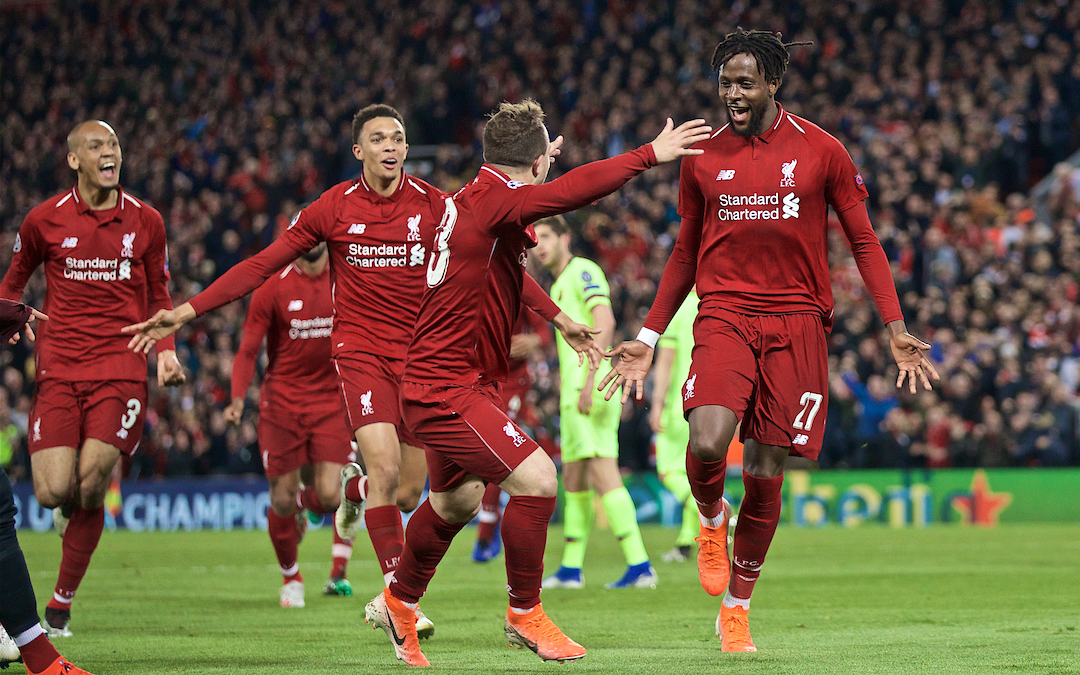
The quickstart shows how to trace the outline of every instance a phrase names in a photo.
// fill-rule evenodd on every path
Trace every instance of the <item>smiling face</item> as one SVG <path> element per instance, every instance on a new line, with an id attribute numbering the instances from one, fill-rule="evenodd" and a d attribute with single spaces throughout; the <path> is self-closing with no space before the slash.
<path id="1" fill-rule="evenodd" d="M 408 149 L 403 125 L 397 119 L 390 117 L 375 117 L 364 123 L 359 135 L 358 143 L 353 146 L 354 155 L 363 163 L 365 175 L 371 180 L 383 182 L 391 182 L 400 177 L 403 163 L 407 155 Z"/>
<path id="2" fill-rule="evenodd" d="M 81 124 L 74 129 L 68 137 L 69 151 L 67 158 L 69 166 L 78 172 L 80 185 L 93 189 L 103 189 L 108 190 L 118 187 L 122 157 L 121 147 L 115 132 L 108 124 L 98 121 L 92 121 Z"/>
<path id="3" fill-rule="evenodd" d="M 732 129 L 737 135 L 747 137 L 761 134 L 765 130 L 767 119 L 775 110 L 774 96 L 780 84 L 779 79 L 767 83 L 754 57 L 748 54 L 743 53 L 735 55 L 722 65 L 719 71 L 719 93 L 731 124 Z"/>

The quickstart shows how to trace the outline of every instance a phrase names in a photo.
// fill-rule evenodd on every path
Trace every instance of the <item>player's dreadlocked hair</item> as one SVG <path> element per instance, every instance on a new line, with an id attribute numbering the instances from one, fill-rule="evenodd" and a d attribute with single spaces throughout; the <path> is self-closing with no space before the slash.
<path id="1" fill-rule="evenodd" d="M 771 82 L 781 79 L 785 73 L 789 62 L 789 46 L 809 45 L 813 42 L 800 42 L 784 43 L 781 39 L 781 34 L 757 30 L 746 31 L 739 26 L 735 32 L 727 34 L 716 47 L 712 57 L 711 64 L 714 70 L 720 70 L 734 55 L 746 53 L 754 57 L 759 71 L 763 74 L 766 82 Z"/>

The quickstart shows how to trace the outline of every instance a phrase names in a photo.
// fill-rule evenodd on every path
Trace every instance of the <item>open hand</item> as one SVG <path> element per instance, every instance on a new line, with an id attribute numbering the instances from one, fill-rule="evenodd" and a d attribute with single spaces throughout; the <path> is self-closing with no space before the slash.
<path id="1" fill-rule="evenodd" d="M 653 151 L 659 165 L 684 156 L 704 154 L 702 149 L 690 149 L 694 144 L 708 139 L 712 131 L 712 127 L 707 125 L 703 119 L 698 119 L 687 121 L 674 128 L 672 118 L 668 118 L 664 128 L 652 143 Z"/>
<path id="2" fill-rule="evenodd" d="M 899 371 L 896 387 L 900 388 L 907 378 L 911 394 L 917 393 L 916 374 L 921 381 L 925 390 L 933 390 L 929 379 L 940 380 L 940 376 L 930 361 L 926 358 L 925 353 L 931 346 L 907 332 L 900 332 L 890 336 L 890 346 Z"/>
<path id="3" fill-rule="evenodd" d="M 642 400 L 644 392 L 644 380 L 652 363 L 654 349 L 639 340 L 630 340 L 622 343 L 603 355 L 612 359 L 612 368 L 598 385 L 599 392 L 606 389 L 605 400 L 610 400 L 619 387 L 623 388 L 621 401 L 625 403 L 629 398 L 632 389 L 635 389 L 635 399 Z"/>
<path id="4" fill-rule="evenodd" d="M 177 386 L 184 383 L 186 380 L 183 370 L 174 350 L 164 350 L 157 355 L 157 378 L 159 387 L 170 386 Z"/>

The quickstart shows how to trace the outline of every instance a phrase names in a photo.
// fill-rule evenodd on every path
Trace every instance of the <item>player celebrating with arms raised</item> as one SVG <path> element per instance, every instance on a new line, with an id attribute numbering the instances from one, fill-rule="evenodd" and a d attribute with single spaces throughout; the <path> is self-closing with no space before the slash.
<path id="1" fill-rule="evenodd" d="M 45 627 L 51 637 L 72 635 L 68 625 L 72 601 L 104 530 L 104 500 L 115 464 L 122 454 L 133 455 L 141 439 L 147 400 L 147 357 L 127 351 L 121 328 L 154 312 L 171 309 L 165 228 L 161 213 L 122 190 L 119 180 L 123 154 L 115 131 L 103 121 L 87 121 L 75 127 L 68 136 L 67 164 L 77 172 L 77 185 L 29 211 L 16 238 L 11 266 L 0 285 L 0 297 L 18 300 L 33 270 L 44 264 L 47 289 L 44 310 L 52 321 L 42 325 L 35 352 L 36 372 L 29 444 L 35 496 L 41 506 L 54 509 L 54 521 L 63 539 L 59 579 L 45 611 Z M 158 343 L 158 386 L 178 384 L 185 380 L 171 340 Z"/>
<path id="2" fill-rule="evenodd" d="M 585 205 L 615 190 L 649 167 L 697 152 L 685 148 L 708 136 L 701 119 L 673 128 L 671 121 L 652 143 L 625 154 L 577 168 L 549 184 L 543 184 L 562 139 L 550 143 L 541 108 L 534 100 L 515 104 L 504 103 L 485 125 L 483 136 L 485 162 L 477 177 L 447 201 L 427 275 L 428 288 L 421 302 L 401 388 L 403 419 L 425 445 L 431 485 L 429 497 L 410 519 L 402 559 L 388 589 L 367 604 L 366 619 L 386 632 L 394 645 L 396 657 L 415 667 L 430 665 L 419 647 L 413 611 L 455 535 L 476 515 L 487 482 L 496 483 L 510 495 L 502 525 L 509 603 L 503 630 L 513 645 L 530 648 L 545 660 L 573 661 L 585 656 L 585 649 L 562 633 L 544 612 L 539 599 L 548 524 L 554 508 L 558 481 L 553 461 L 500 409 L 496 383 L 506 380 L 510 337 L 522 299 L 539 288 L 524 271 L 528 250 L 537 242 L 531 222 Z M 572 321 L 550 301 L 544 306 L 525 300 L 554 324 L 577 351 L 597 350 L 588 327 Z"/>
<path id="3" fill-rule="evenodd" d="M 683 391 L 683 407 L 690 426 L 686 470 L 700 513 L 699 577 L 709 595 L 726 594 L 715 626 L 724 651 L 755 651 L 747 621 L 750 597 L 779 520 L 784 466 L 789 453 L 815 460 L 822 446 L 828 387 L 826 331 L 831 327 L 833 303 L 828 264 L 828 207 L 837 212 L 863 278 L 887 326 L 893 355 L 899 368 L 898 387 L 907 378 L 914 394 L 917 376 L 928 390 L 938 375 L 923 353 L 930 347 L 907 332 L 885 255 L 871 225 L 864 202 L 867 196 L 862 179 L 841 142 L 818 127 L 785 111 L 774 99 L 789 59 L 788 45 L 771 32 L 738 30 L 724 37 L 713 54 L 712 65 L 719 71 L 719 93 L 730 122 L 697 147 L 704 154 L 686 159 L 681 165 L 679 207 L 682 222 L 678 238 L 662 277 L 657 296 L 637 340 L 623 343 L 610 353 L 620 358 L 601 385 L 610 397 L 622 384 L 624 401 L 635 387 L 639 399 L 655 344 L 695 281 L 701 302 L 694 329 L 693 361 Z M 734 575 L 727 553 L 728 504 L 722 499 L 728 445 L 740 420 L 744 449 L 743 479 L 745 491 L 733 543 Z"/>

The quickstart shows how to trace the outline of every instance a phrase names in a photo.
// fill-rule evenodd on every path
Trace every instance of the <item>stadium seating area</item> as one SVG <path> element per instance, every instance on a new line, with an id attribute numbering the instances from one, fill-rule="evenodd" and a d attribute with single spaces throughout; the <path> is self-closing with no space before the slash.
<path id="1" fill-rule="evenodd" d="M 472 177 L 480 161 L 478 128 L 497 102 L 531 96 L 543 103 L 551 131 L 566 136 L 562 168 L 629 150 L 654 136 L 667 116 L 723 123 L 709 57 L 718 37 L 738 26 L 775 30 L 814 45 L 796 48 L 778 101 L 842 139 L 867 181 L 872 218 L 892 265 L 910 331 L 930 342 L 942 379 L 934 395 L 897 394 L 887 342 L 839 228 L 830 247 L 837 315 L 831 339 L 832 386 L 823 466 L 987 466 L 1080 464 L 1077 416 L 1080 354 L 1080 172 L 1060 164 L 1080 143 L 1080 2 L 939 0 L 862 3 L 849 1 L 731 3 L 540 0 L 329 3 L 310 0 L 241 3 L 116 1 L 0 4 L 0 120 L 0 267 L 7 268 L 17 227 L 30 207 L 73 184 L 63 140 L 76 121 L 101 118 L 116 126 L 125 154 L 123 185 L 161 210 L 169 230 L 174 296 L 186 300 L 231 266 L 265 245 L 301 205 L 360 170 L 351 156 L 349 123 L 355 110 L 373 101 L 394 104 L 406 115 L 414 172 L 448 191 Z M 141 451 L 127 471 L 140 476 L 260 471 L 253 419 L 228 429 L 222 413 L 244 305 L 240 301 L 183 330 L 179 344 L 190 382 L 174 391 L 154 388 Z M 610 276 L 620 338 L 634 334 L 642 323 L 677 231 L 677 168 L 665 166 L 575 216 L 581 253 L 598 261 Z M 33 366 L 23 347 L 1 353 L 0 436 L 12 425 L 26 434 Z M 558 423 L 553 351 L 537 363 L 537 408 L 550 432 Z M 627 465 L 642 467 L 649 439 L 642 407 L 628 406 L 623 435 Z M 1046 174 L 1053 178 L 1046 218 L 1037 217 L 1029 189 Z M 13 477 L 25 471 L 18 433 L 4 435 L 15 448 Z M 45 284 L 36 276 L 26 297 L 40 305 Z"/>

